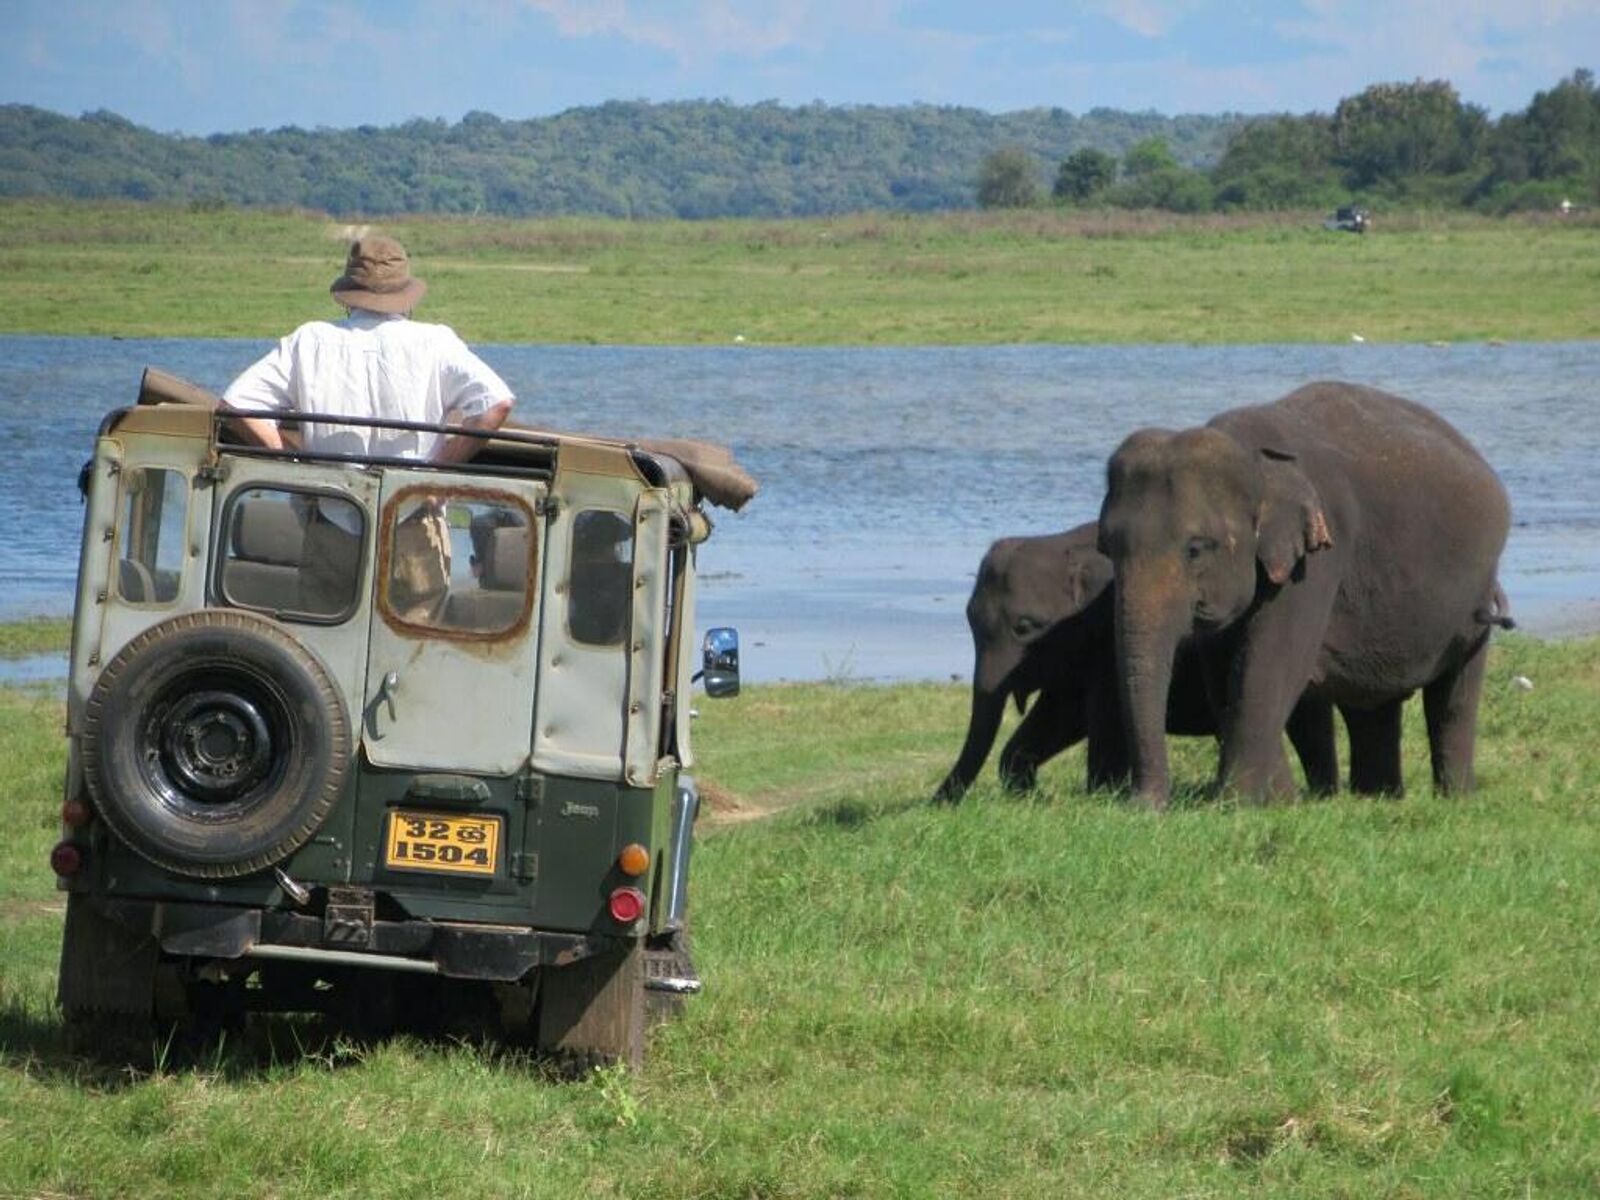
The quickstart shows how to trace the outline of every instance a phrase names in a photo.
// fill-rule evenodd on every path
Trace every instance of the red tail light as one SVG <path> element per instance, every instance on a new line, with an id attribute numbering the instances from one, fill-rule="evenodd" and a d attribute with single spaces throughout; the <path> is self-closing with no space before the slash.
<path id="1" fill-rule="evenodd" d="M 621 924 L 632 924 L 643 915 L 645 907 L 645 895 L 637 889 L 630 887 L 619 887 L 612 892 L 609 899 L 609 911 L 614 920 Z"/>
<path id="2" fill-rule="evenodd" d="M 80 828 L 89 824 L 92 819 L 93 813 L 89 806 L 81 799 L 73 798 L 65 801 L 62 807 L 61 818 L 64 824 L 73 828 Z"/>
<path id="3" fill-rule="evenodd" d="M 79 874 L 83 866 L 83 853 L 78 845 L 64 841 L 57 844 L 50 853 L 50 865 L 58 876 L 69 878 Z"/>

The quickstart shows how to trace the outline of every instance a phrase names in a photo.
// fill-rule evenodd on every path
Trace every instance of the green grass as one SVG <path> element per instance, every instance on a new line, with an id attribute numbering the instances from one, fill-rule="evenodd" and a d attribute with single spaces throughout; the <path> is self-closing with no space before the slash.
<path id="1" fill-rule="evenodd" d="M 1371 341 L 1554 340 L 1600 338 L 1600 221 L 1380 214 L 1376 232 L 1364 237 L 1327 233 L 1315 213 L 1185 218 L 1161 214 L 1043 212 L 874 215 L 784 221 L 632 222 L 593 219 L 527 220 L 404 217 L 382 224 L 406 243 L 431 292 L 420 315 L 452 324 L 472 341 L 634 344 L 880 344 L 1341 342 L 1357 332 Z M 352 226 L 305 212 L 240 210 L 204 214 L 150 205 L 0 201 L 0 331 L 135 336 L 278 336 L 305 319 L 337 313 L 325 290 L 340 268 Z"/>
<path id="2" fill-rule="evenodd" d="M 71 621 L 64 618 L 34 618 L 0 624 L 0 658 L 12 658 L 57 651 L 65 651 L 69 645 Z"/>
<path id="3" fill-rule="evenodd" d="M 523 1196 L 1561 1197 L 1600 1191 L 1600 871 L 1600 754 L 1591 733 L 1600 691 L 1600 639 L 1555 645 L 1508 637 L 1495 648 L 1481 721 L 1480 792 L 1454 801 L 1430 795 L 1418 712 L 1407 714 L 1408 797 L 1250 809 L 1190 802 L 1161 817 L 1083 791 L 1081 750 L 1045 768 L 1039 793 L 1012 798 L 986 780 L 955 810 L 924 803 L 959 744 L 966 700 L 961 686 L 753 688 L 736 701 L 703 702 L 697 740 L 718 815 L 700 831 L 694 904 L 697 950 L 708 987 L 679 1021 L 655 1032 L 646 1070 L 558 1084 L 518 1058 L 475 1045 L 323 1045 L 264 1056 L 223 1047 L 201 1065 L 109 1075 L 64 1055 L 49 998 L 61 912 L 45 870 L 63 769 L 57 700 L 0 691 L 0 793 L 12 830 L 0 851 L 0 1195 Z M 1203 783 L 1213 752 L 1187 740 L 1174 758 L 1182 782 Z"/>

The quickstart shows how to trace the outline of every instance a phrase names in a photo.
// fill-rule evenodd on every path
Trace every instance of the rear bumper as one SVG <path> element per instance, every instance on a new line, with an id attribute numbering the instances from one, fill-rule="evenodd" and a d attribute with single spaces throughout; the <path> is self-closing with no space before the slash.
<path id="1" fill-rule="evenodd" d="M 616 944 L 615 938 L 534 930 L 530 927 L 420 920 L 374 921 L 360 926 L 284 910 L 101 898 L 90 900 L 109 918 L 133 930 L 154 936 L 166 954 L 197 959 L 283 959 L 332 966 L 429 972 L 449 977 L 510 982 L 541 966 L 562 966 L 602 952 Z"/>

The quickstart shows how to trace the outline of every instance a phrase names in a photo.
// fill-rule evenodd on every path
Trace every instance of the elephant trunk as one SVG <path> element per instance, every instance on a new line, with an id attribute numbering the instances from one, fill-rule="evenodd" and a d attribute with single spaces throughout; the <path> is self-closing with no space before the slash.
<path id="1" fill-rule="evenodd" d="M 1009 693 L 1005 690 L 986 689 L 974 683 L 971 711 L 966 739 L 956 763 L 935 793 L 935 801 L 954 804 L 959 801 L 978 774 L 989 754 L 1001 723 Z"/>
<path id="2" fill-rule="evenodd" d="M 1150 579 L 1126 578 L 1118 572 L 1115 635 L 1121 704 L 1133 771 L 1133 792 L 1145 803 L 1156 810 L 1166 808 L 1170 787 L 1167 747 L 1165 738 L 1169 695 L 1178 644 L 1189 629 L 1188 606 L 1167 594 L 1177 581 L 1168 581 L 1165 587 L 1152 588 Z"/>

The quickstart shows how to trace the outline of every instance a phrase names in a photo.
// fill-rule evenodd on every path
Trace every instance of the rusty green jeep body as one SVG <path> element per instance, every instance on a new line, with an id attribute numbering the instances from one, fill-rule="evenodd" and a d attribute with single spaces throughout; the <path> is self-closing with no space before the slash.
<path id="1" fill-rule="evenodd" d="M 85 471 L 86 510 L 71 653 L 64 839 L 51 857 L 69 900 L 59 990 L 69 1027 L 90 1038 L 110 1022 L 234 1020 L 247 1011 L 333 1010 L 382 1024 L 471 1011 L 546 1050 L 637 1063 L 651 990 L 661 1003 L 698 987 L 683 941 L 690 834 L 698 799 L 689 776 L 695 546 L 709 530 L 694 483 L 677 460 L 610 441 L 501 432 L 467 465 L 265 451 L 229 443 L 223 417 L 200 405 L 142 404 L 108 416 Z"/>

